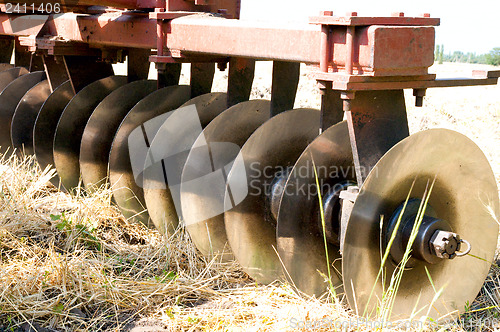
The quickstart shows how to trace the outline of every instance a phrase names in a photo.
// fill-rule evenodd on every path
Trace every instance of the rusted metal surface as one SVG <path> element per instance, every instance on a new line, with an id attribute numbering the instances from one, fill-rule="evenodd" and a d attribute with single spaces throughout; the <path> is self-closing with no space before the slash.
<path id="1" fill-rule="evenodd" d="M 52 93 L 59 86 L 70 79 L 69 75 L 66 68 L 63 57 L 57 58 L 53 56 L 42 56 L 43 60 L 45 71 L 47 75 L 47 79 Z"/>
<path id="2" fill-rule="evenodd" d="M 450 79 L 420 80 L 413 81 L 371 82 L 354 82 L 350 83 L 346 82 L 333 82 L 333 89 L 338 90 L 353 90 L 358 91 L 362 90 L 366 91 L 373 90 L 388 90 L 411 89 L 419 89 L 443 87 L 477 86 L 480 85 L 496 85 L 498 78 L 487 78 L 483 79 L 469 78 L 459 79 L 452 78 Z"/>
<path id="3" fill-rule="evenodd" d="M 238 58 L 231 58 L 229 64 L 229 71 L 227 93 L 227 104 L 228 108 L 242 102 L 249 100 L 253 82 L 255 70 L 255 61 L 250 59 Z"/>
<path id="4" fill-rule="evenodd" d="M 341 97 L 341 93 L 337 91 L 331 89 L 331 82 L 325 82 L 326 84 L 324 87 L 320 89 L 321 97 L 321 130 L 324 131 L 330 127 L 342 121 L 344 116 L 343 107 L 343 103 Z"/>
<path id="5" fill-rule="evenodd" d="M 215 63 L 191 63 L 191 76 L 190 80 L 191 92 L 191 98 L 210 93 L 212 88 L 213 80 L 215 72 Z"/>
<path id="6" fill-rule="evenodd" d="M 173 11 L 169 12 L 165 11 L 157 11 L 149 13 L 149 18 L 156 20 L 170 20 L 184 16 L 196 14 L 195 12 L 183 11 Z"/>
<path id="7" fill-rule="evenodd" d="M 197 52 L 221 55 L 232 55 L 270 60 L 284 60 L 319 64 L 320 57 L 321 33 L 319 26 L 277 26 L 251 23 L 207 17 L 188 16 L 173 20 L 170 24 L 170 32 L 167 38 L 168 49 L 176 49 L 186 52 Z M 332 47 L 328 49 L 332 54 L 332 70 L 341 70 L 347 63 L 346 57 L 350 53 L 354 73 L 369 75 L 389 75 L 394 76 L 427 74 L 427 68 L 433 64 L 434 54 L 434 27 L 371 26 L 369 27 L 358 27 L 352 37 L 352 47 L 348 44 L 346 27 L 332 27 Z"/>
<path id="8" fill-rule="evenodd" d="M 156 21 L 149 19 L 148 15 L 139 13 L 131 14 L 117 12 L 115 13 L 106 13 L 99 15 L 80 15 L 72 13 L 55 16 L 47 23 L 46 27 L 45 35 L 58 36 L 67 41 L 75 41 L 87 43 L 95 47 L 118 47 L 155 49 L 157 45 L 156 42 Z"/>
<path id="9" fill-rule="evenodd" d="M 209 55 L 199 54 L 190 54 L 188 55 L 183 52 L 176 50 L 172 50 L 166 55 L 160 56 L 156 55 L 152 55 L 149 57 L 149 61 L 157 64 L 162 63 L 166 64 L 177 63 L 222 63 L 226 63 L 229 61 L 229 57 L 225 57 Z"/>
<path id="10" fill-rule="evenodd" d="M 55 0 L 35 0 L 28 3 L 16 0 L 11 1 L 7 0 L 0 0 L 0 11 L 6 12 L 11 11 L 17 12 L 26 10 L 27 14 L 39 8 L 57 13 L 64 12 L 78 12 L 93 13 L 98 11 L 103 12 L 108 10 L 102 7 L 109 7 L 115 9 L 131 9 L 160 8 L 172 11 L 207 12 L 216 13 L 220 13 L 228 18 L 239 18 L 240 8 L 240 0 L 217 0 L 203 3 L 197 0 L 100 0 L 66 0 L 62 2 Z M 16 7 L 19 3 L 20 7 Z"/>
<path id="11" fill-rule="evenodd" d="M 113 69 L 111 64 L 102 62 L 99 62 L 97 58 L 82 56 L 69 56 L 64 58 L 64 64 L 69 75 L 73 90 L 77 93 L 86 86 L 95 81 L 113 75 Z"/>
<path id="12" fill-rule="evenodd" d="M 224 14 L 228 18 L 239 18 L 241 4 L 241 0 L 173 0 L 166 0 L 166 5 L 165 7 L 167 11 L 191 11 L 206 12 L 215 13 L 219 12 Z"/>
<path id="13" fill-rule="evenodd" d="M 33 52 L 37 51 L 49 55 L 79 56 L 89 56 L 93 57 L 102 56 L 102 51 L 97 48 L 92 48 L 87 44 L 83 42 L 72 42 L 62 41 L 55 37 L 29 38 L 19 37 L 23 45 L 28 46 L 28 49 Z"/>
<path id="14" fill-rule="evenodd" d="M 16 66 L 23 67 L 27 69 L 31 72 L 43 70 L 43 62 L 42 58 L 33 53 L 28 52 L 26 48 L 20 45 L 19 40 L 16 40 L 14 50 L 14 61 Z"/>
<path id="15" fill-rule="evenodd" d="M 4 36 L 5 37 L 0 37 L 0 63 L 10 63 L 13 52 L 14 46 L 14 39 L 10 37 Z"/>
<path id="16" fill-rule="evenodd" d="M 496 84 L 497 75 L 476 73 L 477 79 L 459 79 L 435 80 L 435 76 L 428 74 L 428 67 L 433 64 L 434 48 L 434 25 L 439 23 L 437 19 L 426 17 L 404 17 L 401 12 L 392 17 L 373 18 L 359 17 L 354 13 L 342 18 L 330 16 L 332 12 L 323 12 L 320 20 L 311 19 L 315 24 L 293 25 L 280 25 L 269 23 L 246 22 L 201 14 L 189 15 L 186 11 L 177 13 L 157 11 L 149 14 L 116 11 L 102 13 L 98 15 L 82 15 L 71 13 L 53 16 L 45 15 L 14 15 L 0 14 L 0 34 L 19 36 L 22 44 L 29 46 L 29 50 L 45 50 L 50 54 L 103 56 L 115 52 L 121 48 L 150 49 L 158 48 L 158 54 L 150 57 L 150 61 L 158 63 L 191 62 L 224 62 L 230 57 L 237 57 L 267 60 L 301 62 L 319 66 L 318 70 L 313 70 L 312 76 L 320 81 L 332 81 L 332 89 L 348 91 L 365 90 L 394 90 L 407 88 L 420 89 L 435 87 Z M 110 55 L 113 60 L 117 55 Z"/>
<path id="17" fill-rule="evenodd" d="M 36 36 L 40 31 L 50 15 L 20 15 L 12 14 L 0 13 L 0 35 L 21 36 Z"/>
<path id="18" fill-rule="evenodd" d="M 351 142 L 358 186 L 361 186 L 364 180 L 370 171 L 384 154 L 397 143 L 409 135 L 407 116 L 403 92 L 402 90 L 397 90 L 393 91 L 358 91 L 354 95 L 342 97 L 348 97 L 347 101 L 348 107 L 346 110 L 346 114 Z"/>
<path id="19" fill-rule="evenodd" d="M 166 47 L 173 52 L 179 51 L 186 55 L 197 54 L 224 56 L 247 57 L 257 59 L 292 61 L 319 64 L 320 54 L 321 27 L 313 25 L 282 25 L 240 21 L 202 15 L 191 15 L 162 23 L 162 27 L 166 37 Z M 433 64 L 434 44 L 434 27 L 388 26 L 357 26 L 353 41 L 352 61 L 354 73 L 369 75 L 409 75 L 426 74 L 429 66 Z M 88 15 L 66 14 L 52 17 L 44 27 L 44 35 L 58 36 L 65 41 L 77 41 L 84 42 L 96 47 L 157 48 L 157 23 L 145 14 L 128 14 L 117 12 L 98 15 Z M 346 63 L 346 28 L 341 26 L 332 26 L 332 67 L 342 70 Z M 0 29 L 0 34 L 11 34 L 13 29 L 9 26 L 13 20 L 3 13 L 0 20 L 5 22 Z M 18 34 L 29 35 L 37 35 L 38 31 L 17 28 Z M 22 21 L 28 21 L 27 17 L 16 17 L 15 22 L 20 27 Z M 48 19 L 45 15 L 41 22 Z"/>
<path id="20" fill-rule="evenodd" d="M 493 71 L 479 70 L 473 70 L 472 75 L 475 78 L 499 78 L 500 76 L 500 70 Z"/>
<path id="21" fill-rule="evenodd" d="M 274 61 L 273 64 L 271 99 L 271 116 L 274 116 L 284 111 L 293 109 L 300 76 L 300 63 L 278 61 Z"/>
<path id="22" fill-rule="evenodd" d="M 296 61 L 305 62 L 318 62 L 319 41 L 319 27 L 307 25 L 281 25 L 247 22 L 210 17 L 187 16 L 172 21 L 169 26 L 170 32 L 168 37 L 167 46 L 171 49 L 183 51 L 223 55 L 229 55 L 259 59 Z"/>
<path id="23" fill-rule="evenodd" d="M 395 16 L 387 17 L 359 17 L 356 15 L 336 16 L 326 15 L 311 17 L 309 21 L 315 24 L 329 25 L 350 26 L 384 25 L 414 26 L 436 26 L 440 25 L 440 19 L 427 17 L 427 13 L 421 16 L 423 17 L 407 17 L 401 16 L 393 17 Z"/>
<path id="24" fill-rule="evenodd" d="M 150 65 L 148 59 L 150 55 L 151 51 L 148 49 L 137 49 L 133 48 L 128 50 L 127 75 L 130 82 L 138 80 L 145 80 L 148 78 Z"/>
<path id="25" fill-rule="evenodd" d="M 54 9 L 53 5 L 59 4 L 58 5 L 59 10 L 64 11 L 73 10 L 77 8 L 83 8 L 91 6 L 102 6 L 118 8 L 127 9 L 141 8 L 139 3 L 153 3 L 153 1 L 124 0 L 98 0 L 100 1 L 92 0 L 66 0 L 62 3 L 56 0 L 34 0 L 27 3 L 26 9 L 29 13 L 33 11 L 31 5 L 33 4 L 35 9 L 37 9 L 41 6 L 44 6 L 41 8 L 46 8 L 47 4 L 52 5 L 50 8 Z M 20 10 L 24 10 L 24 6 L 25 2 L 19 1 L 0 0 L 0 2 L 5 4 L 9 3 L 14 5 L 20 4 L 21 6 Z M 153 6 L 148 8 L 154 8 Z"/>
<path id="26" fill-rule="evenodd" d="M 175 64 L 177 63 L 162 63 L 156 64 L 157 72 L 157 80 L 158 90 L 165 87 L 179 84 L 180 75 L 181 75 L 182 63 Z"/>

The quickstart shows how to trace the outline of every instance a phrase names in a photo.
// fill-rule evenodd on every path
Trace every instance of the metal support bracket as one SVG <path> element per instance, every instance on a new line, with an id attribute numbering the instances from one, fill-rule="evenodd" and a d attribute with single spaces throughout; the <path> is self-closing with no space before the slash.
<path id="1" fill-rule="evenodd" d="M 343 93 L 344 103 L 344 110 L 346 114 L 348 125 L 354 164 L 356 171 L 357 182 L 360 187 L 370 171 L 387 151 L 400 141 L 409 136 L 409 132 L 407 116 L 403 90 L 390 90 L 388 91 L 357 91 L 355 94 Z"/>
<path id="2" fill-rule="evenodd" d="M 255 60 L 242 58 L 231 58 L 229 62 L 229 69 L 227 93 L 227 106 L 230 107 L 244 101 L 249 100 L 253 82 L 255 70 Z"/>
<path id="3" fill-rule="evenodd" d="M 0 36 L 0 63 L 10 63 L 11 61 L 12 56 L 14 48 L 14 38 L 13 38 L 9 36 Z"/>
<path id="4" fill-rule="evenodd" d="M 300 77 L 300 63 L 296 62 L 274 61 L 273 64 L 272 83 L 271 96 L 271 117 L 287 110 L 293 109 L 294 105 Z"/>
<path id="5" fill-rule="evenodd" d="M 340 239 L 340 253 L 342 254 L 343 250 L 346 231 L 349 219 L 356 200 L 358 196 L 359 192 L 359 187 L 355 186 L 350 186 L 345 190 L 341 191 L 339 197 L 341 201 L 342 210 L 341 211 Z"/>

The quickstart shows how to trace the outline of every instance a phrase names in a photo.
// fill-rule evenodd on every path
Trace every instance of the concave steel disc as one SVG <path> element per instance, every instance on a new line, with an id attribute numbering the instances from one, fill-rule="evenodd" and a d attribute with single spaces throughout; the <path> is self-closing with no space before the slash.
<path id="1" fill-rule="evenodd" d="M 467 303 L 472 303 L 482 286 L 494 257 L 499 228 L 497 221 L 500 217 L 498 191 L 493 173 L 484 154 L 471 140 L 459 133 L 444 129 L 433 129 L 414 134 L 397 144 L 385 154 L 370 172 L 362 187 L 353 208 L 347 227 L 342 262 L 342 269 L 345 292 L 352 309 L 369 318 L 374 315 L 383 293 L 381 279 L 377 280 L 381 262 L 380 233 L 381 216 L 384 220 L 383 231 L 396 208 L 404 202 L 414 181 L 411 197 L 421 199 L 428 183 L 436 179 L 428 204 L 436 213 L 438 218 L 447 221 L 454 232 L 472 244 L 471 255 L 444 260 L 434 265 L 418 261 L 414 267 L 404 272 L 392 310 L 391 320 L 409 318 L 413 310 L 419 311 L 418 316 L 428 315 L 436 319 L 453 312 L 464 312 Z M 395 268 L 393 262 L 387 262 L 384 266 L 386 289 Z M 442 291 L 441 295 L 432 303 L 437 291 Z"/>
<path id="2" fill-rule="evenodd" d="M 224 202 L 227 173 L 225 169 L 229 168 L 239 153 L 240 148 L 257 128 L 270 118 L 270 102 L 266 100 L 252 100 L 240 103 L 226 110 L 209 123 L 197 139 L 188 155 L 182 174 L 181 185 L 181 196 L 182 214 L 188 231 L 194 243 L 203 255 L 223 254 L 222 259 L 227 260 L 232 259 L 232 255 L 229 251 L 224 222 Z"/>
<path id="3" fill-rule="evenodd" d="M 108 171 L 109 155 L 114 136 L 124 118 L 131 109 L 142 99 L 157 89 L 157 82 L 144 80 L 130 83 L 120 87 L 105 97 L 99 105 L 94 110 L 87 123 L 82 137 L 80 149 L 80 169 L 83 183 L 87 190 L 94 190 L 108 183 Z"/>
<path id="4" fill-rule="evenodd" d="M 23 67 L 16 67 L 14 68 L 7 69 L 5 70 L 0 72 L 0 92 L 4 90 L 11 82 L 23 75 L 27 74 L 29 72 Z"/>
<path id="5" fill-rule="evenodd" d="M 242 158 L 236 159 L 228 177 L 228 195 L 230 189 L 232 197 L 226 196 L 226 208 L 235 206 L 225 213 L 225 223 L 228 240 L 233 253 L 246 272 L 260 283 L 268 283 L 282 277 L 282 267 L 276 252 L 276 223 L 271 213 L 269 200 L 272 187 L 276 175 L 285 172 L 293 166 L 303 151 L 319 135 L 320 121 L 320 112 L 312 109 L 296 109 L 287 111 L 275 116 L 266 122 L 255 131 L 243 146 L 240 152 Z M 242 175 L 241 168 L 245 171 Z"/>
<path id="6" fill-rule="evenodd" d="M 178 109 L 159 121 L 159 119 L 153 119 L 144 124 L 147 136 L 151 137 L 150 133 L 154 134 L 154 138 L 151 142 L 150 149 L 150 156 L 144 165 L 143 183 L 146 205 L 151 219 L 158 230 L 167 235 L 173 234 L 178 225 L 179 217 L 176 205 L 180 208 L 180 183 L 182 171 L 188 154 L 194 142 L 206 125 L 227 108 L 227 95 L 223 93 L 209 93 L 194 98 L 185 103 Z M 174 156 L 173 160 L 165 162 L 164 158 Z M 174 179 L 173 181 L 167 179 Z"/>
<path id="7" fill-rule="evenodd" d="M 346 181 L 355 181 L 355 172 L 352 159 L 352 154 L 347 123 L 341 122 L 329 128 L 314 140 L 304 151 L 295 164 L 287 180 L 279 210 L 277 225 L 277 249 L 289 277 L 297 288 L 307 294 L 319 296 L 326 292 L 328 287 L 324 277 L 328 275 L 328 264 L 330 268 L 331 280 L 337 294 L 342 292 L 341 266 L 339 246 L 327 243 L 328 257 L 327 261 L 321 220 L 314 167 L 316 167 L 316 172 L 321 190 L 323 202 L 325 202 L 328 193 L 333 190 L 337 192 L 337 187 Z M 325 223 L 331 222 L 325 219 Z M 335 212 L 334 217 L 339 215 Z"/>
<path id="8" fill-rule="evenodd" d="M 33 141 L 33 131 L 36 120 L 41 107 L 51 93 L 49 83 L 46 79 L 36 85 L 27 92 L 20 101 L 12 118 L 11 131 L 11 135 L 12 145 L 16 150 L 19 155 L 23 154 L 28 155 L 34 154 Z"/>
<path id="9" fill-rule="evenodd" d="M 150 219 L 145 207 L 144 193 L 142 187 L 142 182 L 138 185 L 134 177 L 129 150 L 128 139 L 131 132 L 138 127 L 147 121 L 160 115 L 176 109 L 190 99 L 190 86 L 169 86 L 156 91 L 150 94 L 135 105 L 125 117 L 121 123 L 113 140 L 109 157 L 109 174 L 111 187 L 114 199 L 123 214 L 126 218 L 141 222 L 146 225 L 150 225 Z M 144 159 L 141 164 L 144 165 Z"/>
<path id="10" fill-rule="evenodd" d="M 24 96 L 31 88 L 45 79 L 45 73 L 39 70 L 38 72 L 34 72 L 23 75 L 14 80 L 4 88 L 0 95 L 0 153 L 5 153 L 10 149 L 12 153 L 11 132 L 11 128 L 12 118 L 15 112 L 17 106 Z"/>
<path id="11" fill-rule="evenodd" d="M 85 87 L 80 91 L 76 95 L 68 104 L 62 114 L 58 122 L 54 138 L 54 163 L 62 184 L 70 193 L 73 188 L 78 187 L 80 180 L 80 171 L 79 160 L 80 146 L 84 130 L 88 120 L 94 110 L 103 99 L 113 91 L 127 83 L 127 77 L 121 76 L 112 76 L 94 82 Z"/>
<path id="12" fill-rule="evenodd" d="M 42 169 L 44 169 L 49 166 L 54 167 L 54 159 L 53 155 L 54 137 L 59 119 L 66 106 L 75 95 L 70 81 L 66 81 L 54 90 L 54 92 L 46 99 L 39 112 L 34 126 L 33 135 L 33 139 L 34 151 L 37 161 Z M 60 183 L 59 177 L 57 174 L 50 181 L 58 188 Z"/>
<path id="13" fill-rule="evenodd" d="M 0 72 L 2 72 L 13 68 L 14 66 L 12 64 L 6 63 L 0 63 Z"/>

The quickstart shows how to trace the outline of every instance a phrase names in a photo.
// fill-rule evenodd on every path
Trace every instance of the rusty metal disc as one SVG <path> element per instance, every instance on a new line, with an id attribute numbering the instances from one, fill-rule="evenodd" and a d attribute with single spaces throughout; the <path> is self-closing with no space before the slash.
<path id="1" fill-rule="evenodd" d="M 179 216 L 175 207 L 177 203 L 180 208 L 180 189 L 170 190 L 174 185 L 179 187 L 183 168 L 187 155 L 196 139 L 206 125 L 227 108 L 227 95 L 223 93 L 209 93 L 194 98 L 188 101 L 166 118 L 158 119 L 153 119 L 145 123 L 146 135 L 153 138 L 150 145 L 150 153 L 151 159 L 146 160 L 143 175 L 144 194 L 148 212 L 154 224 L 159 231 L 168 235 L 173 233 L 178 226 Z M 164 156 L 171 156 L 175 155 L 176 159 L 169 163 L 164 162 Z M 166 182 L 173 182 L 166 179 L 165 174 L 169 178 L 174 179 L 175 184 Z M 179 131 L 180 133 L 170 134 L 171 130 Z M 195 106 L 194 110 L 186 106 Z"/>
<path id="2" fill-rule="evenodd" d="M 134 177 L 129 150 L 128 139 L 131 132 L 138 127 L 149 120 L 158 116 L 176 109 L 190 99 L 190 86 L 169 86 L 156 91 L 150 94 L 136 104 L 125 117 L 121 123 L 113 140 L 109 156 L 109 173 L 110 183 L 114 199 L 116 203 L 125 217 L 145 224 L 150 226 L 150 219 L 145 207 L 146 205 L 141 181 L 139 186 Z M 141 164 L 144 165 L 144 159 Z"/>
<path id="3" fill-rule="evenodd" d="M 337 294 L 342 293 L 341 264 L 339 248 L 336 242 L 327 241 L 328 261 L 326 255 L 322 224 L 320 215 L 318 194 L 314 166 L 317 174 L 323 201 L 325 203 L 329 193 L 334 191 L 346 181 L 355 181 L 355 172 L 352 159 L 352 154 L 348 131 L 347 122 L 341 122 L 329 128 L 314 140 L 304 151 L 295 164 L 287 180 L 279 210 L 277 225 L 277 249 L 289 277 L 295 286 L 306 294 L 320 296 L 327 291 L 329 285 L 325 279 L 328 274 L 328 266 L 330 266 L 331 281 Z M 325 224 L 339 223 L 338 219 L 325 220 Z M 338 208 L 332 216 L 338 217 Z"/>
<path id="4" fill-rule="evenodd" d="M 83 183 L 87 190 L 91 191 L 108 184 L 108 169 L 109 155 L 114 136 L 122 121 L 129 111 L 142 99 L 157 89 L 157 82 L 144 80 L 133 82 L 125 85 L 118 88 L 103 99 L 101 103 L 97 106 L 88 120 L 82 137 L 80 149 L 80 169 Z"/>
<path id="5" fill-rule="evenodd" d="M 127 83 L 127 78 L 123 76 L 113 76 L 93 82 L 79 91 L 76 95 L 68 104 L 62 114 L 58 122 L 54 138 L 54 161 L 57 172 L 61 180 L 62 185 L 70 192 L 79 185 L 80 179 L 80 174 L 79 157 L 81 141 L 86 124 L 91 115 L 94 110 L 103 99 L 113 91 Z"/>
<path id="6" fill-rule="evenodd" d="M 183 220 L 194 243 L 200 252 L 206 256 L 217 254 L 222 254 L 223 261 L 232 259 L 227 240 L 224 222 L 224 202 L 227 174 L 226 170 L 237 156 L 241 147 L 257 128 L 270 118 L 270 101 L 264 100 L 252 100 L 237 104 L 223 112 L 207 125 L 195 142 L 188 156 L 182 173 L 181 186 L 181 200 Z"/>
<path id="7" fill-rule="evenodd" d="M 405 270 L 392 308 L 391 320 L 408 318 L 414 310 L 419 312 L 416 316 L 430 315 L 434 320 L 453 312 L 460 313 L 464 311 L 467 303 L 472 303 L 482 286 L 494 257 L 499 228 L 497 221 L 500 217 L 499 199 L 495 178 L 487 159 L 477 145 L 463 135 L 447 129 L 433 129 L 414 134 L 398 143 L 384 155 L 371 171 L 365 181 L 355 202 L 347 227 L 344 246 L 342 268 L 344 286 L 350 306 L 361 315 L 373 317 L 383 295 L 381 279 L 377 279 L 381 263 L 381 233 L 385 232 L 391 216 L 409 194 L 413 181 L 415 182 L 410 198 L 421 199 L 428 183 L 436 179 L 428 204 L 439 218 L 448 222 L 453 231 L 472 244 L 472 255 L 443 260 L 435 264 L 417 261 L 413 268 Z M 386 290 L 395 268 L 393 263 L 388 261 L 384 267 Z M 442 291 L 437 300 L 433 301 L 437 291 Z M 381 217 L 384 222 L 381 229 Z"/>
<path id="8" fill-rule="evenodd" d="M 23 75 L 14 80 L 9 84 L 4 89 L 0 94 L 0 153 L 6 153 L 9 149 L 12 153 L 11 128 L 12 118 L 15 112 L 17 106 L 27 91 L 31 89 L 31 88 L 45 79 L 45 73 L 40 71 L 34 72 Z"/>
<path id="9" fill-rule="evenodd" d="M 33 133 L 35 122 L 41 107 L 51 93 L 49 83 L 46 79 L 33 87 L 25 94 L 19 103 L 12 118 L 11 129 L 11 137 L 12 145 L 19 155 L 30 155 L 34 154 L 33 141 Z"/>
<path id="10" fill-rule="evenodd" d="M 29 72 L 23 67 L 17 67 L 8 69 L 5 70 L 0 72 L 0 93 L 6 87 L 14 80 L 18 78 L 23 75 L 27 74 Z"/>
<path id="11" fill-rule="evenodd" d="M 253 133 L 241 149 L 241 158 L 236 159 L 228 177 L 228 195 L 226 195 L 226 209 L 234 206 L 225 213 L 225 223 L 228 240 L 234 255 L 247 273 L 259 282 L 268 283 L 283 277 L 281 264 L 276 253 L 276 223 L 274 215 L 271 210 L 271 202 L 275 201 L 279 202 L 281 198 L 279 194 L 271 200 L 275 178 L 279 174 L 283 174 L 293 166 L 303 151 L 319 134 L 320 122 L 320 112 L 312 109 L 297 109 L 287 111 L 275 116 L 266 122 Z"/>
<path id="12" fill-rule="evenodd" d="M 33 139 L 34 151 L 37 161 L 42 169 L 44 169 L 49 166 L 54 167 L 53 147 L 55 134 L 58 122 L 61 115 L 67 105 L 74 96 L 74 92 L 70 81 L 66 81 L 54 90 L 54 91 L 47 99 L 42 106 L 39 112 L 34 126 L 33 135 Z M 58 188 L 60 183 L 59 177 L 57 174 L 50 180 Z"/>

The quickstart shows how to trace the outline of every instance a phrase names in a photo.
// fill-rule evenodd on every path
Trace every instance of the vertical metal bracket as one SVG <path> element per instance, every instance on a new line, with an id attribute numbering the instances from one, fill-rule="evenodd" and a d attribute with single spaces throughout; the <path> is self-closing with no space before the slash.
<path id="1" fill-rule="evenodd" d="M 400 141 L 409 136 L 409 132 L 407 116 L 403 90 L 383 90 L 381 91 L 369 91 L 343 92 L 342 97 L 344 100 L 344 110 L 346 114 L 348 125 L 354 164 L 356 170 L 357 182 L 360 187 L 373 167 L 387 151 Z"/>
<path id="2" fill-rule="evenodd" d="M 51 56 L 43 55 L 42 57 L 44 65 L 45 70 L 51 91 L 53 92 L 58 86 L 70 79 L 65 63 L 64 56 Z"/>
<path id="3" fill-rule="evenodd" d="M 300 63 L 280 61 L 274 61 L 273 64 L 272 85 L 271 94 L 271 116 L 274 116 L 284 111 L 293 109 L 294 105 L 300 77 Z"/>
<path id="4" fill-rule="evenodd" d="M 359 187 L 355 186 L 350 186 L 345 190 L 341 191 L 339 197 L 341 200 L 341 204 L 342 208 L 341 213 L 340 236 L 340 253 L 343 254 L 344 241 L 349 219 L 355 202 L 357 197 L 359 193 Z"/>
<path id="5" fill-rule="evenodd" d="M 31 72 L 44 70 L 43 62 L 41 58 L 28 50 L 28 48 L 21 45 L 18 38 L 16 38 L 15 43 L 14 54 L 15 66 L 27 68 Z"/>
<path id="6" fill-rule="evenodd" d="M 344 116 L 343 107 L 343 102 L 341 98 L 341 91 L 332 90 L 332 82 L 324 81 L 318 81 L 320 89 L 321 97 L 321 115 L 320 122 L 321 120 L 320 128 L 321 132 L 325 131 L 328 128 L 342 121 Z"/>
<path id="7" fill-rule="evenodd" d="M 229 69 L 227 93 L 227 106 L 230 107 L 244 101 L 249 100 L 253 82 L 255 70 L 255 60 L 243 58 L 231 58 L 229 62 Z"/>
<path id="8" fill-rule="evenodd" d="M 148 78 L 150 65 L 149 58 L 151 51 L 150 49 L 145 49 L 129 48 L 128 51 L 127 72 L 128 80 L 130 82 L 140 80 L 144 80 Z"/>
<path id="9" fill-rule="evenodd" d="M 9 36 L 0 36 L 0 63 L 10 63 L 11 61 L 12 56 L 14 48 L 14 38 L 13 38 Z"/>

